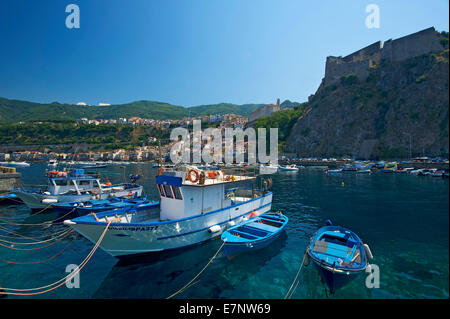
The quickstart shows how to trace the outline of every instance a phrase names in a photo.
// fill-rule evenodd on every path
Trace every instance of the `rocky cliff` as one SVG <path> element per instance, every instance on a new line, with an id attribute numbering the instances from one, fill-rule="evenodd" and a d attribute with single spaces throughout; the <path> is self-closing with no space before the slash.
<path id="1" fill-rule="evenodd" d="M 436 34 L 440 39 L 442 47 L 434 52 L 400 60 L 380 59 L 377 64 L 372 60 L 365 76 L 349 73 L 341 75 L 338 81 L 323 81 L 316 94 L 310 97 L 307 111 L 301 116 L 293 127 L 286 143 L 286 151 L 295 152 L 301 156 L 337 156 L 348 155 L 360 158 L 388 158 L 409 157 L 410 147 L 412 156 L 425 154 L 429 156 L 448 155 L 449 149 L 449 85 L 448 34 Z"/>

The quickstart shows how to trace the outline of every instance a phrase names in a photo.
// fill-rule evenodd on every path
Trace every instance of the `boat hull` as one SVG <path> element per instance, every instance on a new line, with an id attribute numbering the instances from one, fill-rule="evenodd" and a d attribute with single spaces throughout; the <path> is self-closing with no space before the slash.
<path id="1" fill-rule="evenodd" d="M 341 288 L 357 277 L 357 276 L 366 271 L 364 269 L 356 271 L 343 271 L 334 269 L 323 263 L 314 259 L 310 255 L 316 268 L 317 268 L 320 276 L 330 290 L 331 293 L 334 293 L 337 289 Z"/>
<path id="2" fill-rule="evenodd" d="M 141 254 L 154 253 L 182 248 L 198 244 L 219 237 L 223 231 L 240 222 L 250 213 L 256 210 L 262 213 L 270 211 L 272 199 L 272 193 L 267 193 L 265 196 L 259 197 L 244 203 L 234 205 L 215 211 L 197 215 L 187 218 L 175 220 L 135 223 L 112 223 L 109 227 L 100 246 L 103 250 L 115 257 L 124 257 Z M 90 222 L 65 221 L 65 224 L 70 226 L 82 235 L 95 244 L 106 227 L 106 223 Z M 220 231 L 210 232 L 211 227 L 216 225 L 220 225 Z"/>
<path id="3" fill-rule="evenodd" d="M 224 246 L 224 253 L 228 256 L 233 256 L 237 255 L 246 251 L 252 251 L 257 250 L 263 248 L 267 246 L 277 239 L 281 234 L 284 231 L 280 231 L 278 232 L 272 236 L 262 240 L 254 241 L 250 243 L 249 242 L 245 243 L 226 243 Z"/>
<path id="4" fill-rule="evenodd" d="M 89 194 L 83 195 L 47 195 L 42 193 L 21 191 L 16 191 L 14 192 L 30 209 L 35 210 L 47 208 L 50 208 L 51 204 L 59 203 L 58 204 L 77 202 L 81 202 L 88 201 L 94 199 L 93 195 Z M 128 189 L 102 193 L 97 195 L 97 199 L 106 199 L 112 197 L 116 197 L 135 196 L 140 197 L 142 193 L 142 186 Z"/>

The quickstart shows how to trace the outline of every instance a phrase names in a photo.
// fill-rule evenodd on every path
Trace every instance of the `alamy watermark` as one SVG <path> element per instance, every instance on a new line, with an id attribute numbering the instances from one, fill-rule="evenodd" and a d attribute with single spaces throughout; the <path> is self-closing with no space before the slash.
<path id="1" fill-rule="evenodd" d="M 257 131 L 253 128 L 249 127 L 244 130 L 241 128 L 225 128 L 222 130 L 218 128 L 208 128 L 202 131 L 201 126 L 201 121 L 194 119 L 192 135 L 186 128 L 179 127 L 172 130 L 170 136 L 170 140 L 176 143 L 171 147 L 170 154 L 170 159 L 174 164 L 185 163 L 201 163 L 202 161 L 207 164 L 216 163 L 216 164 L 223 163 L 229 164 L 236 163 L 243 163 L 254 164 L 255 162 L 277 164 L 278 160 L 278 128 L 270 128 L 269 135 L 269 153 L 267 156 L 267 147 L 266 138 L 267 132 L 265 128 L 258 128 Z M 192 150 L 191 147 L 191 134 L 192 136 Z"/>
<path id="2" fill-rule="evenodd" d="M 68 264 L 65 269 L 66 273 L 69 273 L 68 278 L 70 278 L 70 280 L 67 280 L 65 284 L 66 284 L 66 287 L 70 289 L 75 288 L 80 288 L 80 276 L 79 269 L 78 265 L 74 264 Z M 74 275 L 70 275 L 74 272 L 78 272 Z"/>
<path id="3" fill-rule="evenodd" d="M 70 4 L 66 6 L 65 12 L 70 14 L 66 17 L 65 24 L 67 28 L 72 29 L 74 28 L 79 29 L 80 27 L 80 10 L 78 5 L 74 4 Z"/>
<path id="4" fill-rule="evenodd" d="M 374 4 L 370 4 L 366 6 L 366 13 L 370 13 L 366 18 L 365 23 L 366 27 L 370 29 L 375 28 L 380 28 L 380 10 L 378 5 Z"/>
<path id="5" fill-rule="evenodd" d="M 374 264 L 369 264 L 366 268 L 366 273 L 368 273 L 368 275 L 365 282 L 366 287 L 370 289 L 375 288 L 380 288 L 380 271 L 378 265 Z"/>

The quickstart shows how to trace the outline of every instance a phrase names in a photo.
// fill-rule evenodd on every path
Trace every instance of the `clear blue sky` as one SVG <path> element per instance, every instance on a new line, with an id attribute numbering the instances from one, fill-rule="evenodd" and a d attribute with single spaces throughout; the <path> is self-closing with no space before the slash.
<path id="1" fill-rule="evenodd" d="M 326 56 L 344 56 L 376 41 L 400 37 L 433 26 L 439 31 L 449 30 L 449 0 L 418 1 L 414 0 L 370 0 L 322 0 L 318 1 L 284 0 L 103 0 L 1 0 L 0 5 L 0 97 L 40 102 L 76 103 L 82 101 L 91 104 L 106 103 L 117 104 L 140 100 L 156 100 L 184 106 L 229 102 L 238 104 L 275 102 L 276 98 L 302 102 L 315 92 L 324 74 Z M 376 3 L 380 9 L 380 29 L 369 29 L 365 27 L 366 4 Z M 80 6 L 80 29 L 66 29 L 66 5 L 74 3 Z"/>

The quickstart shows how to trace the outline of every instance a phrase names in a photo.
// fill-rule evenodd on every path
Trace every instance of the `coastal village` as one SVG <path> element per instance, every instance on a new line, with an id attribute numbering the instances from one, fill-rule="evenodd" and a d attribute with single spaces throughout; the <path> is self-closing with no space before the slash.
<path id="1" fill-rule="evenodd" d="M 82 151 L 63 153 L 65 152 L 46 151 L 40 150 L 47 147 L 40 146 L 38 150 L 20 150 L 21 146 L 11 148 L 16 150 L 5 151 L 6 147 L 2 147 L 3 151 L 0 150 L 0 162 L 15 161 L 46 161 L 53 159 L 60 161 L 149 161 L 154 160 L 158 157 L 159 149 L 157 145 L 158 139 L 155 137 L 150 137 L 146 144 L 135 148 L 131 150 L 127 149 L 119 149 L 108 151 Z M 239 129 L 237 128 L 245 129 L 248 124 L 263 116 L 270 116 L 271 114 L 280 110 L 280 99 L 277 99 L 277 104 L 268 104 L 261 107 L 252 112 L 249 117 L 233 114 L 216 114 L 193 117 L 186 117 L 180 120 L 164 119 L 166 120 L 159 120 L 136 117 L 113 119 L 93 119 L 81 118 L 77 120 L 77 123 L 88 125 L 126 125 L 152 127 L 167 130 L 177 127 L 183 127 L 191 130 L 194 121 L 200 121 L 203 129 L 205 126 L 214 127 L 223 130 L 226 128 Z M 168 154 L 170 148 L 175 142 L 162 141 L 162 148 L 163 154 Z M 245 146 L 247 150 L 247 143 Z"/>

